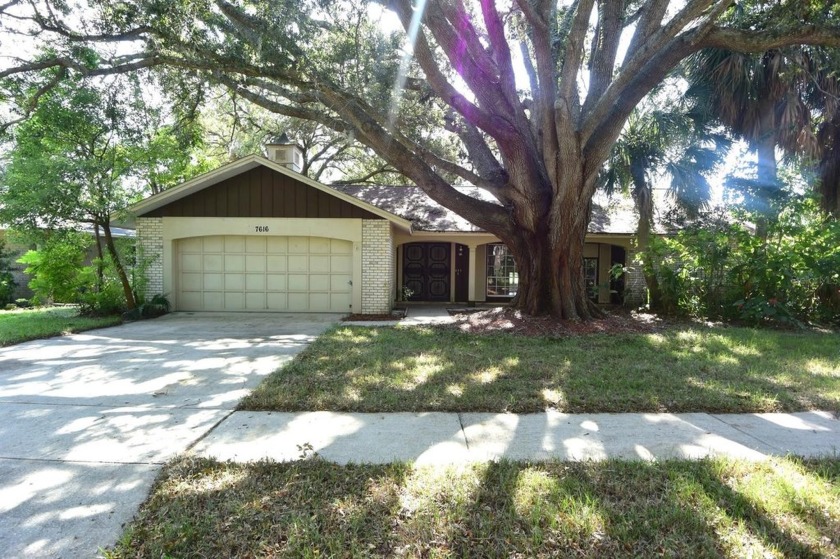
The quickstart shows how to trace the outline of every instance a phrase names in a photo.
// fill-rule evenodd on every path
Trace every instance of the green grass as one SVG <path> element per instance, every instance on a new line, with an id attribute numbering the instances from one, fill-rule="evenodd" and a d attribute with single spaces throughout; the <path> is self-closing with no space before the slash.
<path id="1" fill-rule="evenodd" d="M 292 411 L 315 410 L 375 412 L 404 411 L 449 411 L 534 412 L 552 408 L 567 412 L 763 412 L 817 409 L 840 410 L 840 335 L 833 333 L 797 333 L 722 327 L 680 327 L 653 334 L 591 335 L 560 339 L 517 336 L 508 334 L 476 335 L 440 328 L 378 328 L 339 326 L 326 333 L 289 364 L 271 375 L 239 406 L 243 409 Z"/>
<path id="2" fill-rule="evenodd" d="M 50 307 L 46 308 L 26 309 L 11 311 L 0 311 L 0 346 L 7 346 L 29 340 L 44 338 L 92 329 L 120 324 L 122 319 L 117 316 L 96 318 L 80 317 L 76 308 L 68 307 Z"/>
<path id="3" fill-rule="evenodd" d="M 723 460 L 647 462 L 531 463 L 485 463 L 455 468 L 423 468 L 405 464 L 340 466 L 316 460 L 282 464 L 256 463 L 242 465 L 191 458 L 167 466 L 151 495 L 114 550 L 105 553 L 112 559 L 177 557 L 182 559 L 212 557 L 250 558 L 309 557 L 478 557 L 761 557 L 771 558 L 840 557 L 840 460 L 777 459 L 756 463 Z"/>

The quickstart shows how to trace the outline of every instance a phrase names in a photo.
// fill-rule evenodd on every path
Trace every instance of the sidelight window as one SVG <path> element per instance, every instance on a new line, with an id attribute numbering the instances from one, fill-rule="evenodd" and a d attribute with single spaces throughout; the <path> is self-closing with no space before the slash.
<path id="1" fill-rule="evenodd" d="M 514 259 L 507 246 L 503 244 L 491 244 L 487 246 L 487 257 L 486 262 L 487 278 L 486 295 L 489 297 L 511 297 L 515 296 L 518 290 L 519 276 Z"/>
<path id="2" fill-rule="evenodd" d="M 599 263 L 598 258 L 584 258 L 583 261 L 584 281 L 586 291 L 590 299 L 597 302 L 598 296 L 598 269 Z"/>

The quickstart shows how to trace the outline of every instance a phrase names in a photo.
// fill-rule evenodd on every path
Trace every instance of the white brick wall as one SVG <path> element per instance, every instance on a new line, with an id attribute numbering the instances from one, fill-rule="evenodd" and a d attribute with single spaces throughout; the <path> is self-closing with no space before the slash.
<path id="1" fill-rule="evenodd" d="M 393 285 L 395 274 L 395 262 L 393 241 L 390 223 L 386 220 L 362 220 L 362 314 L 385 314 L 391 311 L 393 304 Z"/>
<path id="2" fill-rule="evenodd" d="M 146 277 L 145 292 L 147 297 L 163 293 L 163 227 L 162 218 L 142 218 L 137 218 L 136 231 L 138 242 L 138 260 L 144 264 Z"/>

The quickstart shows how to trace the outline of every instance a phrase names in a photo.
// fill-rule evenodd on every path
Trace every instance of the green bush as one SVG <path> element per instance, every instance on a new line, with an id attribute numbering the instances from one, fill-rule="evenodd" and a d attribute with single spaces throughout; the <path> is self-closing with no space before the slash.
<path id="1" fill-rule="evenodd" d="M 71 232 L 48 236 L 37 250 L 27 252 L 19 261 L 27 265 L 26 272 L 32 276 L 29 286 L 35 293 L 34 301 L 47 302 L 74 303 L 79 305 L 81 314 L 93 316 L 119 315 L 126 311 L 127 304 L 123 288 L 111 258 L 95 259 L 89 267 L 84 265 L 88 250 L 93 240 L 92 236 Z M 118 243 L 118 250 L 129 252 L 133 250 L 133 245 L 126 241 Z"/>
<path id="2" fill-rule="evenodd" d="M 28 300 L 24 298 L 19 298 L 14 301 L 14 302 L 17 307 L 22 308 L 28 308 L 32 306 L 29 300 Z"/>
<path id="3" fill-rule="evenodd" d="M 97 259 L 89 266 L 82 269 L 79 276 L 81 287 L 78 293 L 76 302 L 80 305 L 80 313 L 89 316 L 99 316 L 118 315 L 124 313 L 127 309 L 125 295 L 115 268 L 109 257 L 101 261 Z M 98 275 L 101 266 L 101 277 Z"/>
<path id="4" fill-rule="evenodd" d="M 760 238 L 740 224 L 749 221 L 750 215 L 740 215 L 735 223 L 718 219 L 706 221 L 682 230 L 674 236 L 654 239 L 643 259 L 646 273 L 656 279 L 658 310 L 668 313 L 716 319 L 733 320 L 755 325 L 771 322 L 793 324 L 803 321 L 840 324 L 840 222 L 823 215 L 812 200 L 793 198 L 768 225 L 766 238 Z"/>
<path id="5" fill-rule="evenodd" d="M 143 302 L 140 306 L 140 313 L 145 318 L 152 318 L 160 316 L 169 312 L 170 308 L 170 303 L 166 295 L 160 294 L 155 294 L 148 300 Z"/>
<path id="6" fill-rule="evenodd" d="M 83 284 L 82 271 L 87 247 L 89 247 L 92 240 L 90 236 L 78 233 L 67 232 L 48 236 L 38 250 L 29 250 L 17 261 L 26 265 L 25 273 L 32 277 L 28 285 L 35 295 L 34 299 L 39 302 L 77 303 L 78 294 Z"/>

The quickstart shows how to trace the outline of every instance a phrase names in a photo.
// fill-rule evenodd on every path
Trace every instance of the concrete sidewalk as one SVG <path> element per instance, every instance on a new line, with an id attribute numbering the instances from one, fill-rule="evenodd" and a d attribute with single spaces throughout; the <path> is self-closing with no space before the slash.
<path id="1" fill-rule="evenodd" d="M 339 463 L 385 463 L 393 461 L 414 461 L 421 464 L 449 464 L 501 459 L 532 460 L 556 459 L 571 460 L 698 458 L 720 456 L 757 460 L 776 455 L 794 454 L 807 457 L 840 455 L 840 421 L 832 413 L 815 411 L 789 414 L 567 414 L 551 412 L 524 415 L 480 413 L 409 413 L 375 414 L 323 412 L 284 413 L 274 412 L 235 412 L 193 447 L 192 453 L 224 460 L 247 461 L 266 459 L 289 462 L 315 452 L 323 459 Z"/>
<path id="2" fill-rule="evenodd" d="M 352 321 L 345 323 L 350 325 L 371 327 L 396 326 L 403 327 L 420 326 L 451 323 L 453 319 L 449 313 L 446 305 L 410 305 L 405 309 L 406 313 L 404 317 L 391 320 L 357 321 Z"/>

